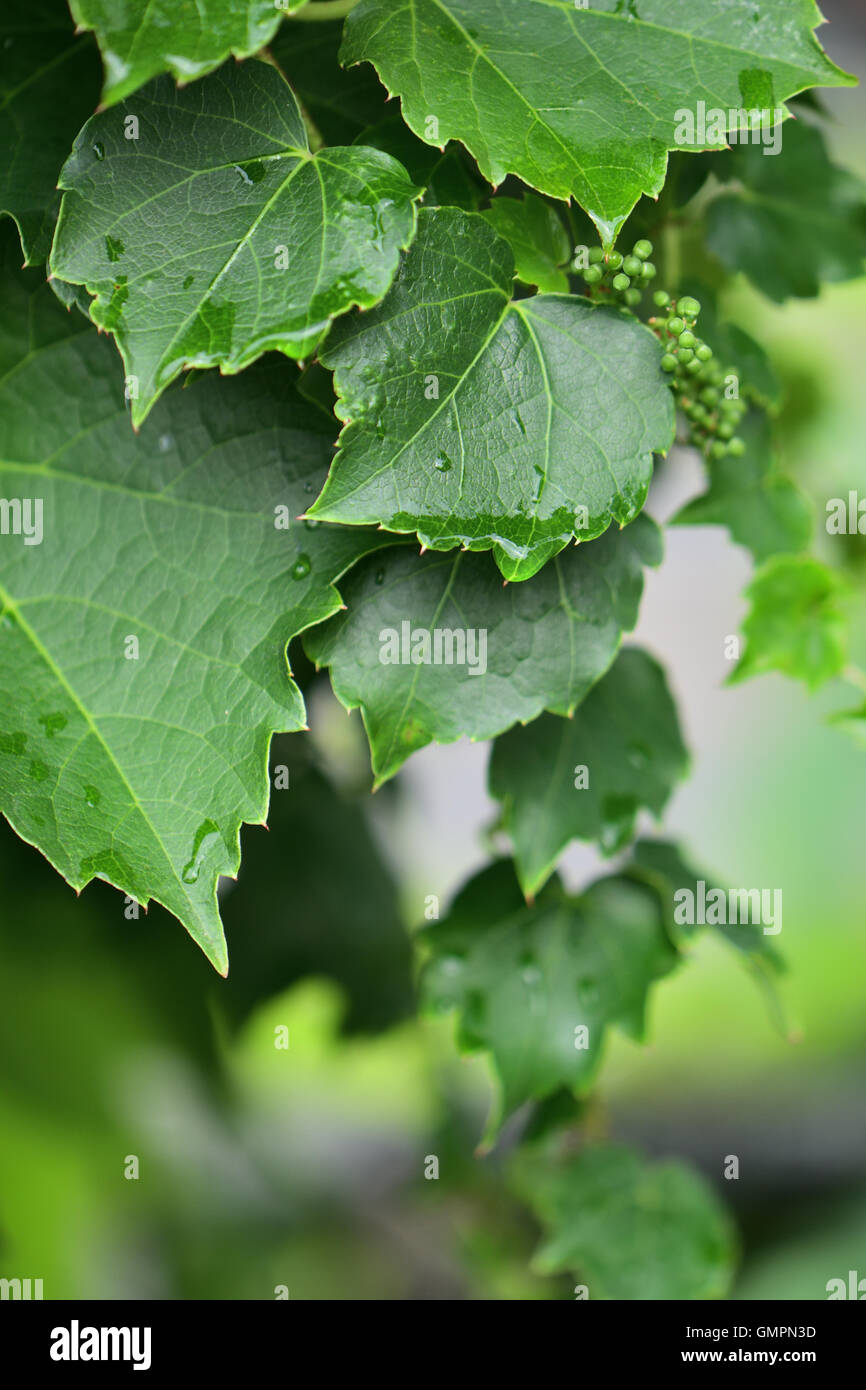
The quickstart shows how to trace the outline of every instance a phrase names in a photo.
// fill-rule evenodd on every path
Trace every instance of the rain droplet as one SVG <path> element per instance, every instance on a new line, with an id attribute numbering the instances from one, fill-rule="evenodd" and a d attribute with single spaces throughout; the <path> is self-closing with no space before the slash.
<path id="1" fill-rule="evenodd" d="M 316 518 L 305 518 L 304 525 L 308 530 L 314 530 L 321 524 Z"/>
<path id="2" fill-rule="evenodd" d="M 102 161 L 105 156 L 105 150 L 104 145 L 100 142 L 95 142 L 92 147 L 93 153 L 97 160 Z"/>
<path id="3" fill-rule="evenodd" d="M 296 580 L 301 580 L 305 578 L 310 574 L 312 566 L 310 558 L 306 553 L 302 553 L 298 558 L 292 567 L 291 572 L 292 578 Z"/>
<path id="4" fill-rule="evenodd" d="M 192 285 L 194 281 L 194 275 L 190 274 L 185 277 L 182 288 L 187 291 Z"/>
<path id="5" fill-rule="evenodd" d="M 167 433 L 160 436 L 158 442 L 158 446 L 161 452 L 167 452 L 174 446 L 174 437 L 170 434 Z"/>
<path id="6" fill-rule="evenodd" d="M 211 820 L 205 820 L 199 827 L 195 836 L 190 859 L 182 871 L 182 880 L 188 884 L 195 884 L 199 877 L 204 857 L 210 848 L 215 837 L 219 835 L 218 826 Z"/>
<path id="7" fill-rule="evenodd" d="M 43 726 L 46 737 L 51 738 L 56 733 L 65 728 L 68 722 L 67 718 L 64 714 L 57 712 L 39 716 L 39 723 Z"/>
<path id="8" fill-rule="evenodd" d="M 437 471 L 446 472 L 450 470 L 452 466 L 452 462 L 449 456 L 443 452 L 438 455 L 434 460 L 434 467 Z"/>
<path id="9" fill-rule="evenodd" d="M 385 576 L 385 572 L 384 568 L 381 568 L 376 571 L 375 578 L 375 584 L 380 585 L 384 582 Z"/>
<path id="10" fill-rule="evenodd" d="M 17 756 L 22 754 L 25 750 L 27 742 L 27 735 L 22 730 L 11 734 L 0 733 L 0 753 L 8 754 Z"/>
<path id="11" fill-rule="evenodd" d="M 50 775 L 48 766 L 43 762 L 39 760 L 34 760 L 30 762 L 29 771 L 29 775 L 35 781 L 40 782 L 46 780 Z"/>
<path id="12" fill-rule="evenodd" d="M 90 784 L 85 784 L 83 789 L 87 805 L 91 808 L 98 806 L 101 799 L 101 794 L 98 788 Z"/>

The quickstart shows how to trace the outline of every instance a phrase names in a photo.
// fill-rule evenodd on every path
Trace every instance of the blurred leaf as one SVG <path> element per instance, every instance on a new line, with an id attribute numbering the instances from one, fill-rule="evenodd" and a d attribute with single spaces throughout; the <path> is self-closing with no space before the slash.
<path id="1" fill-rule="evenodd" d="M 501 825 L 512 838 L 520 882 L 526 894 L 534 894 L 549 876 L 562 850 L 571 839 L 599 840 L 604 852 L 615 853 L 631 838 L 639 809 L 644 805 L 659 817 L 677 781 L 686 775 L 689 757 L 680 733 L 676 710 L 660 666 L 641 649 L 624 649 L 612 667 L 592 689 L 570 720 L 545 715 L 524 727 L 512 730 L 496 740 L 491 757 L 489 780 L 491 794 L 503 803 Z"/>
<path id="2" fill-rule="evenodd" d="M 719 157 L 718 177 L 739 182 L 739 190 L 715 199 L 707 208 L 707 245 L 731 272 L 743 271 L 755 286 L 778 303 L 792 296 L 808 298 L 818 295 L 822 283 L 850 280 L 862 274 L 866 252 L 866 187 L 860 179 L 831 163 L 821 131 L 801 120 L 784 123 L 782 151 L 776 156 L 766 156 L 761 145 L 741 145 Z"/>
<path id="3" fill-rule="evenodd" d="M 733 539 L 748 548 L 759 563 L 778 553 L 803 551 L 809 544 L 813 528 L 813 510 L 810 500 L 795 483 L 778 470 L 773 444 L 771 423 L 763 412 L 751 410 L 736 430 L 746 445 L 746 454 L 706 460 L 710 484 L 707 492 L 686 504 L 668 523 L 675 525 L 719 525 L 727 527 Z"/>
<path id="4" fill-rule="evenodd" d="M 554 1162 L 549 1153 L 529 1150 L 514 1161 L 515 1184 L 536 1211 L 546 1235 L 532 1263 L 543 1273 L 573 1272 L 587 1287 L 589 1299 L 688 1301 L 725 1298 L 735 1270 L 736 1240 L 729 1218 L 717 1197 L 699 1174 L 677 1161 L 649 1163 L 632 1150 L 614 1144 L 597 1144 Z"/>
<path id="5" fill-rule="evenodd" d="M 498 1122 L 528 1099 L 539 1099 L 566 1085 L 582 1094 L 593 1082 L 599 1068 L 607 1029 L 615 1024 L 634 1038 L 642 1037 L 647 993 L 651 984 L 672 969 L 678 959 L 665 931 L 658 897 L 649 887 L 615 877 L 595 881 L 580 897 L 568 898 L 551 884 L 534 907 L 520 906 L 512 864 L 503 861 L 483 871 L 458 896 L 449 916 L 424 930 L 418 941 L 432 952 L 422 976 L 422 995 L 428 1007 L 437 1012 L 459 1011 L 458 1045 L 465 1051 L 490 1051 L 501 1083 L 501 1103 L 492 1114 L 487 1134 L 495 1133 Z M 477 918 L 472 908 L 480 899 L 483 908 Z"/>
<path id="6" fill-rule="evenodd" d="M 663 905 L 666 924 L 672 940 L 679 946 L 686 946 L 704 927 L 699 924 L 680 923 L 677 918 L 675 896 L 678 891 L 688 889 L 697 899 L 699 882 L 703 881 L 707 892 L 719 886 L 710 876 L 690 865 L 683 857 L 677 845 L 669 841 L 641 839 L 634 845 L 630 858 L 623 867 L 623 872 L 630 874 L 636 871 L 639 878 L 651 883 L 659 894 Z M 771 973 L 780 973 L 783 967 L 779 953 L 758 923 L 728 923 L 709 925 L 737 951 L 767 967 Z"/>
<path id="7" fill-rule="evenodd" d="M 848 589 L 843 579 L 818 560 L 810 557 L 781 555 L 768 560 L 745 592 L 753 606 L 743 625 L 747 648 L 727 682 L 733 683 L 774 670 L 804 681 L 812 691 L 840 672 L 845 664 L 849 627 L 839 602 Z"/>

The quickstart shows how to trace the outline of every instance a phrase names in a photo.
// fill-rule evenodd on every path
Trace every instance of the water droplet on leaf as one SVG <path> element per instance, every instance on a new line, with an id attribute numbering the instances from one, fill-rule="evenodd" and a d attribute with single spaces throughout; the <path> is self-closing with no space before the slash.
<path id="1" fill-rule="evenodd" d="M 67 717 L 59 712 L 39 716 L 39 723 L 43 726 L 46 737 L 51 738 L 56 733 L 62 731 L 66 726 L 68 722 Z"/>
<path id="2" fill-rule="evenodd" d="M 215 837 L 219 835 L 218 825 L 211 820 L 205 820 L 199 827 L 196 833 L 190 858 L 182 871 L 182 880 L 188 884 L 195 884 L 199 877 L 203 861 L 207 853 L 212 846 Z"/>

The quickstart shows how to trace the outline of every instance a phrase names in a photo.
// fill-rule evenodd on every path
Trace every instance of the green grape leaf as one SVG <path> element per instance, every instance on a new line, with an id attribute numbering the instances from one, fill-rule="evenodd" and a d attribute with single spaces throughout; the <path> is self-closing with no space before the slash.
<path id="1" fill-rule="evenodd" d="M 685 505 L 668 524 L 681 525 L 720 525 L 728 528 L 733 539 L 750 550 L 759 563 L 778 553 L 803 551 L 809 544 L 813 528 L 813 509 L 809 499 L 794 482 L 779 471 L 774 453 L 771 424 L 764 413 L 752 410 L 736 430 L 746 445 L 746 453 L 739 457 L 728 455 L 719 460 L 710 459 L 707 464 L 710 481 L 708 491 Z"/>
<path id="2" fill-rule="evenodd" d="M 641 0 L 638 6 L 618 0 L 596 0 L 585 10 L 566 0 L 363 0 L 348 16 L 341 56 L 345 64 L 372 62 L 389 92 L 401 98 L 404 119 L 417 136 L 440 146 L 453 137 L 467 145 L 488 180 L 498 186 L 509 172 L 539 191 L 568 202 L 573 196 L 591 215 L 604 241 L 610 244 L 641 194 L 658 195 L 665 180 L 668 153 L 686 139 L 695 150 L 712 144 L 682 133 L 682 111 L 696 113 L 700 101 L 713 110 L 742 112 L 776 107 L 804 87 L 845 85 L 855 81 L 828 61 L 812 33 L 821 20 L 814 0 L 789 0 L 783 8 L 745 6 L 738 0 Z"/>
<path id="3" fill-rule="evenodd" d="M 267 44 L 277 29 L 284 14 L 299 10 L 307 0 L 69 0 L 69 6 L 80 30 L 94 30 L 103 56 L 105 75 L 102 103 L 106 107 L 125 99 L 152 78 L 167 71 L 180 83 L 187 83 L 213 70 L 231 55 L 241 58 L 250 56 Z"/>
<path id="4" fill-rule="evenodd" d="M 378 533 L 307 528 L 294 520 L 326 471 L 333 436 L 320 413 L 296 396 L 286 364 L 273 358 L 231 383 L 204 376 L 166 396 L 141 436 L 132 433 L 110 346 L 76 315 L 66 314 L 39 276 L 6 270 L 3 276 L 4 319 L 0 337 L 0 464 L 4 522 L 0 539 L 0 808 L 20 835 L 37 846 L 76 889 L 102 877 L 144 905 L 153 897 L 176 915 L 219 970 L 226 971 L 226 957 L 216 898 L 217 877 L 238 871 L 240 822 L 263 821 L 268 803 L 267 753 L 271 732 L 304 726 L 304 702 L 289 676 L 285 652 L 289 638 L 340 608 L 334 582 L 360 554 L 382 542 Z"/>
<path id="5" fill-rule="evenodd" d="M 338 455 L 310 516 L 354 524 L 375 521 L 396 532 L 416 532 L 424 545 L 437 549 L 491 549 L 506 579 L 528 579 L 579 532 L 582 541 L 595 538 L 615 521 L 624 526 L 643 508 L 651 476 L 653 451 L 665 452 L 672 442 L 675 408 L 660 366 L 661 346 L 649 329 L 621 311 L 574 296 L 544 295 L 513 301 L 514 258 L 507 243 L 478 215 L 447 208 L 420 210 L 417 236 L 389 294 L 374 310 L 336 324 L 319 356 L 335 373 L 339 417 L 345 422 Z"/>
<path id="6" fill-rule="evenodd" d="M 706 243 L 730 272 L 742 271 L 766 296 L 779 303 L 790 297 L 815 298 L 823 282 L 847 281 L 862 274 L 866 252 L 866 186 L 860 178 L 831 164 L 821 131 L 801 120 L 786 123 L 782 151 L 777 157 L 762 157 L 760 147 L 740 146 L 719 158 L 718 176 L 738 181 L 738 190 L 717 198 L 708 205 Z"/>
<path id="7" fill-rule="evenodd" d="M 0 72 L 0 212 L 12 216 L 18 228 L 26 265 L 37 264 L 47 258 L 60 201 L 56 179 L 77 132 L 97 104 L 99 89 L 99 62 L 92 40 L 74 33 L 65 0 L 5 0 L 0 21 L 0 50 L 3 56 Z"/>
<path id="8" fill-rule="evenodd" d="M 90 324 L 90 297 L 83 286 L 69 284 L 54 277 L 47 282 L 61 304 L 70 312 L 75 307 Z"/>
<path id="9" fill-rule="evenodd" d="M 457 898 L 448 916 L 420 932 L 419 940 L 431 951 L 420 982 L 425 1006 L 435 1013 L 459 1011 L 458 1043 L 463 1050 L 490 1052 L 501 1087 L 488 1130 L 492 1135 L 499 1123 L 525 1101 L 548 1096 L 564 1085 L 576 1093 L 586 1093 L 597 1075 L 608 1029 L 614 1025 L 636 1040 L 643 1037 L 649 985 L 673 969 L 679 958 L 664 929 L 659 899 L 650 887 L 615 877 L 597 880 L 579 897 L 566 897 L 553 885 L 531 908 L 522 903 L 510 862 L 502 861 L 483 871 Z M 478 916 L 473 905 L 489 895 L 491 901 Z"/>
<path id="10" fill-rule="evenodd" d="M 284 25 L 277 33 L 269 48 L 270 55 L 276 60 L 317 131 L 327 145 L 350 145 L 367 128 L 381 121 L 389 113 L 388 94 L 369 65 L 347 69 L 340 66 L 339 52 L 343 31 L 342 20 Z"/>
<path id="11" fill-rule="evenodd" d="M 491 190 L 462 146 L 451 141 L 442 152 L 418 140 L 407 127 L 397 111 L 392 111 L 378 122 L 364 129 L 354 142 L 383 150 L 397 160 L 407 171 L 413 183 L 424 188 L 422 202 L 427 206 L 451 206 L 474 212 L 490 200 Z"/>
<path id="12" fill-rule="evenodd" d="M 368 64 L 344 70 L 337 59 L 343 30 L 342 21 L 283 26 L 269 48 L 323 141 L 330 145 L 360 144 L 386 151 L 405 168 L 414 183 L 425 188 L 424 201 L 429 205 L 452 205 L 474 210 L 489 198 L 491 190 L 462 146 L 453 141 L 442 151 L 418 139 L 406 126 L 395 103 L 389 101 L 388 94 Z"/>
<path id="13" fill-rule="evenodd" d="M 530 1149 L 513 1159 L 513 1181 L 539 1217 L 546 1234 L 532 1262 L 539 1272 L 550 1274 L 569 1272 L 581 1278 L 590 1300 L 662 1300 L 683 1301 L 721 1299 L 729 1292 L 738 1247 L 730 1218 L 710 1186 L 697 1172 L 678 1161 L 649 1162 L 625 1146 L 602 1143 L 584 1147 L 580 1152 L 557 1155 Z"/>
<path id="14" fill-rule="evenodd" d="M 848 639 L 848 624 L 840 603 L 848 588 L 843 578 L 814 557 L 781 555 L 769 559 L 756 574 L 746 593 L 751 602 L 751 609 L 743 625 L 746 649 L 727 682 L 734 683 L 758 674 L 774 671 L 803 680 L 811 691 L 840 673 L 845 663 Z"/>
<path id="15" fill-rule="evenodd" d="M 511 837 L 521 886 L 527 895 L 534 895 L 549 877 L 562 850 L 573 839 L 598 840 L 606 853 L 616 853 L 632 838 L 638 811 L 644 806 L 659 818 L 677 781 L 686 776 L 689 758 L 680 733 L 676 710 L 661 667 L 641 649 L 631 648 L 622 651 L 609 671 L 588 694 L 571 720 L 546 715 L 495 740 L 488 777 L 491 795 L 502 803 L 501 825 Z"/>
<path id="16" fill-rule="evenodd" d="M 508 241 L 514 254 L 516 276 L 524 283 L 535 286 L 543 293 L 568 293 L 569 283 L 566 271 L 572 252 L 571 240 L 556 209 L 542 198 L 528 192 L 522 199 L 496 197 L 483 215 L 500 235 Z"/>
<path id="17" fill-rule="evenodd" d="M 290 87 L 272 64 L 255 61 L 231 66 L 182 90 L 163 77 L 119 107 L 96 115 L 82 130 L 60 177 L 64 195 L 51 258 L 51 273 L 94 294 L 90 317 L 115 337 L 128 375 L 136 380 L 132 423 L 141 424 L 162 390 L 187 366 L 218 366 L 225 374 L 236 374 L 267 350 L 275 348 L 298 360 L 312 354 L 333 317 L 356 305 L 370 306 L 385 294 L 414 230 L 414 189 L 404 171 L 388 154 L 359 147 L 325 149 L 311 156 L 301 115 Z"/>
<path id="18" fill-rule="evenodd" d="M 531 584 L 505 586 L 486 555 L 428 553 L 420 558 L 409 548 L 390 549 L 353 569 L 339 585 L 347 610 L 305 636 L 305 650 L 319 666 L 329 665 L 334 692 L 349 710 L 360 706 L 369 740 L 377 785 L 395 773 L 410 754 L 432 741 L 451 742 L 465 735 L 475 740 L 490 738 L 518 721 L 532 720 L 546 707 L 568 715 L 613 661 L 623 630 L 635 626 L 642 587 L 642 565 L 660 563 L 661 543 L 657 527 L 644 515 L 625 531 L 562 552 Z"/>

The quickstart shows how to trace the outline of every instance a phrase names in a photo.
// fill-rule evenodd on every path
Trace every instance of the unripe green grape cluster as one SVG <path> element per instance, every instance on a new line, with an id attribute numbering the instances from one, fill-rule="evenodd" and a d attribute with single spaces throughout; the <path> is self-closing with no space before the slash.
<path id="1" fill-rule="evenodd" d="M 665 349 L 661 366 L 670 375 L 679 408 L 688 422 L 688 442 L 712 459 L 745 454 L 745 444 L 736 432 L 747 407 L 739 398 L 729 399 L 725 393 L 726 371 L 711 349 L 694 331 L 702 306 L 690 295 L 674 300 L 665 291 L 659 290 L 653 296 L 655 305 L 664 312 L 648 320 Z M 628 308 L 635 308 L 657 271 L 650 258 L 654 249 L 650 241 L 642 239 L 635 243 L 631 254 L 624 256 L 616 250 L 605 253 L 600 246 L 589 250 L 589 265 L 582 273 L 593 299 L 618 297 Z"/>
<path id="2" fill-rule="evenodd" d="M 589 265 L 582 273 L 593 298 L 609 295 L 619 296 L 628 307 L 633 308 L 640 303 L 644 291 L 656 274 L 656 268 L 650 260 L 653 250 L 652 242 L 643 239 L 636 242 L 631 254 L 625 256 L 614 250 L 606 254 L 601 247 L 593 247 L 589 252 Z"/>
<path id="3" fill-rule="evenodd" d="M 674 300 L 662 290 L 654 294 L 654 303 L 664 312 L 648 320 L 665 349 L 661 362 L 663 370 L 670 374 L 678 405 L 688 423 L 689 433 L 688 442 L 712 459 L 721 459 L 727 455 L 742 456 L 745 451 L 744 441 L 735 433 L 747 407 L 738 397 L 729 399 L 724 391 L 727 373 L 712 351 L 694 332 L 701 307 L 690 295 Z"/>

